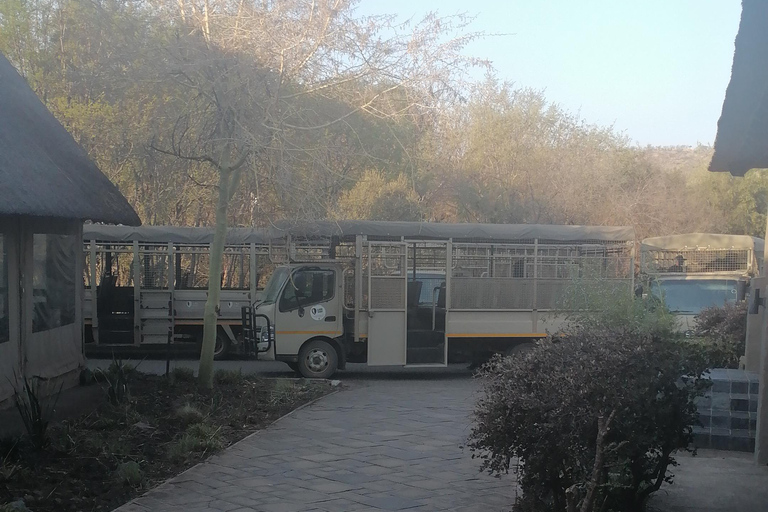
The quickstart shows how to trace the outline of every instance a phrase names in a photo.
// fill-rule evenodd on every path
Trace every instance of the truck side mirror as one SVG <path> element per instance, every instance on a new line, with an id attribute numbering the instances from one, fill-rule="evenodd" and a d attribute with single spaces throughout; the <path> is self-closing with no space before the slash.
<path id="1" fill-rule="evenodd" d="M 749 304 L 748 313 L 751 314 L 759 314 L 759 306 L 766 306 L 766 299 L 761 297 L 760 296 L 760 289 L 756 288 L 751 295 L 751 299 Z"/>

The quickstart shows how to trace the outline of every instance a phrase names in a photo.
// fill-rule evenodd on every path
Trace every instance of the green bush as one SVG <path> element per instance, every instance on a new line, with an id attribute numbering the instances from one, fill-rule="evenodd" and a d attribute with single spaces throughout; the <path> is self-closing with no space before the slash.
<path id="1" fill-rule="evenodd" d="M 636 298 L 625 283 L 581 279 L 564 292 L 558 314 L 568 318 L 563 331 L 540 342 L 524 356 L 495 358 L 479 372 L 484 392 L 477 405 L 469 445 L 487 472 L 498 473 L 516 469 L 522 493 L 514 508 L 521 512 L 609 511 L 636 512 L 644 510 L 648 497 L 672 478 L 667 469 L 674 465 L 673 452 L 688 449 L 697 415 L 694 399 L 705 390 L 708 382 L 700 377 L 706 365 L 702 353 L 675 333 L 675 318 L 659 301 Z"/>
<path id="2" fill-rule="evenodd" d="M 576 279 L 568 286 L 560 299 L 555 315 L 564 315 L 568 322 L 568 328 L 577 328 L 600 331 L 607 330 L 615 332 L 634 333 L 668 339 L 679 337 L 675 315 L 670 312 L 661 301 L 653 297 L 642 298 L 636 297 L 630 290 L 626 281 L 613 281 L 594 279 Z"/>
<path id="3" fill-rule="evenodd" d="M 692 440 L 692 425 L 698 420 L 694 398 L 704 391 L 702 379 L 684 379 L 685 375 L 700 375 L 703 368 L 698 359 L 690 355 L 685 345 L 636 333 L 586 330 L 574 327 L 566 336 L 545 340 L 523 357 L 494 358 L 481 372 L 484 393 L 475 410 L 476 424 L 471 434 L 469 446 L 483 461 L 483 468 L 493 473 L 506 472 L 515 460 L 523 496 L 515 506 L 518 511 L 642 511 L 649 496 L 671 477 L 667 470 L 675 463 L 672 455 L 676 450 L 687 449 Z"/>
<path id="4" fill-rule="evenodd" d="M 733 368 L 738 368 L 741 356 L 745 355 L 747 316 L 748 305 L 747 302 L 727 303 L 722 306 L 715 306 L 704 309 L 696 317 L 695 333 L 700 338 L 698 342 L 702 348 L 708 354 L 710 367 Z"/>

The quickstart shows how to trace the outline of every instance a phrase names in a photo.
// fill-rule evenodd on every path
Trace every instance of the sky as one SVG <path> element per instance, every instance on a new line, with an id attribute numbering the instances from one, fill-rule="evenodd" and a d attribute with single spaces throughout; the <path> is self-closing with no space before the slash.
<path id="1" fill-rule="evenodd" d="M 488 37 L 469 46 L 466 54 L 491 59 L 499 79 L 512 82 L 517 86 L 543 90 L 548 100 L 580 115 L 586 122 L 614 127 L 640 145 L 682 145 L 713 144 L 732 64 L 734 43 L 741 12 L 741 0 L 361 0 L 357 11 L 363 14 L 398 14 L 402 19 L 419 18 L 432 10 L 444 15 L 462 13 L 477 16 L 469 30 L 503 35 Z"/>

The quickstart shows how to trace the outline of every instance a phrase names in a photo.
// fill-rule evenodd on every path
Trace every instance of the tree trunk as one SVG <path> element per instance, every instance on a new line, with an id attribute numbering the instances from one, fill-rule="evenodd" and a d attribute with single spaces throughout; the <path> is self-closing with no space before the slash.
<path id="1" fill-rule="evenodd" d="M 615 415 L 615 409 L 607 419 L 603 416 L 598 417 L 598 431 L 596 441 L 596 452 L 592 475 L 591 479 L 588 484 L 584 500 L 580 509 L 581 512 L 592 512 L 594 503 L 598 489 L 601 484 L 605 461 L 605 439 L 610 430 L 610 426 Z"/>
<path id="2" fill-rule="evenodd" d="M 214 356 L 217 333 L 217 325 L 221 287 L 221 277 L 223 254 L 227 232 L 227 211 L 231 189 L 237 185 L 232 181 L 233 173 L 229 168 L 220 168 L 219 173 L 219 194 L 215 218 L 215 228 L 213 241 L 210 249 L 208 294 L 204 312 L 204 318 L 203 340 L 199 364 L 199 385 L 206 389 L 213 389 L 213 368 Z"/>

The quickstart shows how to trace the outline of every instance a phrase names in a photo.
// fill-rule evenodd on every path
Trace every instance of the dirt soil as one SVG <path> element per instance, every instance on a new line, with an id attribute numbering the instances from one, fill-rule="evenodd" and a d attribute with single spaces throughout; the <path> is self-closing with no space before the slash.
<path id="1" fill-rule="evenodd" d="M 267 380 L 232 372 L 217 372 L 215 390 L 207 392 L 199 391 L 191 375 L 179 373 L 168 378 L 132 372 L 129 382 L 130 395 L 123 403 L 115 405 L 105 401 L 88 414 L 51 425 L 48 430 L 48 445 L 40 450 L 26 437 L 0 440 L 0 505 L 20 498 L 32 512 L 59 511 L 109 511 L 272 422 L 293 409 L 333 391 L 329 383 L 298 380 Z"/>

